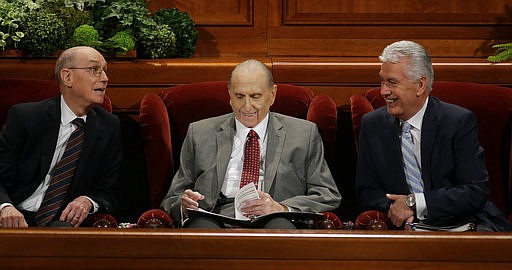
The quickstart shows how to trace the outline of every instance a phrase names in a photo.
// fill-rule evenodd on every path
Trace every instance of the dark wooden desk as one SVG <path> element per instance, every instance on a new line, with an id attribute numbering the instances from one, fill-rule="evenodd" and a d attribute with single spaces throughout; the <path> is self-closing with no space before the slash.
<path id="1" fill-rule="evenodd" d="M 305 231 L 231 230 L 193 230 L 177 229 L 159 230 L 137 229 L 0 229 L 0 264 L 2 269 L 181 269 L 394 269 L 512 269 L 512 233 L 429 233 L 385 232 Z"/>

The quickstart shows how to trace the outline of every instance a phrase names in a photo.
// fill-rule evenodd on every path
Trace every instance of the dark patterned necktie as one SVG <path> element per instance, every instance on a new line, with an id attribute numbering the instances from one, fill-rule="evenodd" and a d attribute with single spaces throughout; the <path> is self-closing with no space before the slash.
<path id="1" fill-rule="evenodd" d="M 258 135 L 252 128 L 248 134 L 244 149 L 244 154 L 243 167 L 241 179 L 240 183 L 240 187 L 242 187 L 252 182 L 253 182 L 257 189 L 258 184 L 260 163 L 260 148 L 258 140 Z"/>
<path id="2" fill-rule="evenodd" d="M 80 118 L 76 118 L 72 122 L 77 128 L 70 136 L 66 145 L 66 147 L 61 159 L 55 166 L 52 172 L 49 186 L 45 194 L 40 207 L 35 217 L 36 224 L 39 226 L 46 226 L 51 221 L 52 221 L 55 215 L 62 206 L 76 169 L 82 148 L 82 146 L 84 139 L 84 120 Z"/>

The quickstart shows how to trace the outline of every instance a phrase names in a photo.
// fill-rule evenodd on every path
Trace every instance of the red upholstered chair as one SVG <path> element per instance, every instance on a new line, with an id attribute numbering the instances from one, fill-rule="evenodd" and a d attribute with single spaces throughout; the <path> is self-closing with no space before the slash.
<path id="1" fill-rule="evenodd" d="M 230 104 L 226 81 L 219 81 L 215 82 L 207 82 L 195 83 L 167 88 L 157 94 L 152 93 L 145 95 L 141 101 L 140 110 L 140 121 L 147 166 L 151 203 L 151 208 L 160 208 L 160 203 L 170 187 L 170 183 L 179 165 L 179 155 L 189 124 L 195 121 L 232 112 Z M 323 139 L 326 159 L 330 161 L 334 160 L 334 146 L 336 141 L 337 121 L 336 105 L 330 97 L 320 95 L 316 97 L 310 89 L 288 84 L 278 84 L 277 96 L 271 111 L 309 120 L 316 123 Z"/>
<path id="2" fill-rule="evenodd" d="M 39 101 L 45 99 L 57 96 L 59 93 L 58 83 L 54 80 L 44 80 L 0 78 L 0 128 L 3 128 L 7 115 L 8 111 L 12 105 L 20 103 Z M 98 214 L 96 215 L 91 215 L 83 222 L 83 226 L 96 227 L 117 227 L 117 223 L 114 217 L 108 214 Z M 106 95 L 105 97 L 103 107 L 110 112 L 112 112 L 112 106 L 111 101 Z"/>
<path id="3" fill-rule="evenodd" d="M 433 89 L 431 95 L 437 97 L 446 102 L 455 104 L 466 108 L 474 112 L 478 120 L 480 142 L 485 151 L 486 164 L 489 174 L 489 182 L 492 201 L 512 220 L 511 179 L 511 130 L 512 108 L 512 89 L 498 86 L 463 82 L 440 82 L 433 82 Z M 373 88 L 361 95 L 353 95 L 350 99 L 354 134 L 357 148 L 358 143 L 360 124 L 362 115 L 386 104 L 380 93 L 380 88 Z"/>

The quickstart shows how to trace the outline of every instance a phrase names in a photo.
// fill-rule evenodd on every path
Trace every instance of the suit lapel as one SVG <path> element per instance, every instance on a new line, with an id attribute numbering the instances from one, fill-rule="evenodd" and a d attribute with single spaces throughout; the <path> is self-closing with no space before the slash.
<path id="1" fill-rule="evenodd" d="M 48 129 L 45 131 L 43 130 L 41 159 L 40 174 L 40 179 L 44 179 L 44 178 L 48 172 L 55 150 L 61 121 L 60 112 L 60 98 L 56 98 L 51 100 L 47 103 L 47 107 L 45 108 L 46 114 L 42 121 L 41 126 L 44 129 Z"/>
<path id="2" fill-rule="evenodd" d="M 217 171 L 217 189 L 211 192 L 214 192 L 213 196 L 217 196 L 220 193 L 225 176 L 230 157 L 232 151 L 233 139 L 236 133 L 235 126 L 235 122 L 233 114 L 226 121 L 221 124 L 217 130 L 216 135 L 216 145 L 219 147 L 216 155 L 217 165 L 216 163 Z"/>
<path id="3" fill-rule="evenodd" d="M 267 128 L 267 142 L 265 162 L 264 189 L 265 192 L 269 192 L 275 178 L 283 149 L 284 145 L 284 141 L 286 133 L 281 122 L 271 113 L 269 115 L 269 122 Z"/>
<path id="4" fill-rule="evenodd" d="M 437 116 L 435 108 L 439 102 L 436 98 L 429 97 L 429 101 L 423 119 L 421 135 L 421 144 L 422 176 L 424 183 L 424 190 L 430 190 L 431 185 L 429 172 L 431 171 L 431 157 L 438 126 Z"/>
<path id="5" fill-rule="evenodd" d="M 389 163 L 393 168 L 388 168 L 390 176 L 389 180 L 394 182 L 389 186 L 399 187 L 396 192 L 400 194 L 407 194 L 409 190 L 405 176 L 403 165 L 403 160 L 401 148 L 400 129 L 400 121 L 396 118 L 390 115 L 386 115 L 385 121 L 389 122 L 383 126 L 391 127 L 384 132 L 386 132 L 385 136 L 389 138 L 390 146 L 388 150 L 390 154 L 389 157 L 391 159 Z"/>

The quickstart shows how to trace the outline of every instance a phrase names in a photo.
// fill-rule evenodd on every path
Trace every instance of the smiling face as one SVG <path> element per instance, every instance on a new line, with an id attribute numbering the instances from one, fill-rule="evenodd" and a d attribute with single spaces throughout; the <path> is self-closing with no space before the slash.
<path id="1" fill-rule="evenodd" d="M 107 67 L 107 63 L 102 55 L 94 49 L 89 47 L 72 47 L 69 52 L 63 52 L 70 54 L 70 60 L 63 64 L 63 67 L 60 71 L 61 81 L 61 91 L 66 103 L 77 116 L 86 114 L 94 105 L 103 103 L 105 92 L 108 82 L 108 78 L 106 73 Z"/>
<path id="2" fill-rule="evenodd" d="M 426 88 L 426 78 L 423 77 L 417 80 L 408 79 L 406 72 L 407 68 L 408 68 L 406 60 L 402 58 L 399 62 L 394 63 L 390 62 L 384 62 L 381 66 L 379 74 L 381 81 L 381 95 L 385 98 L 388 113 L 393 116 L 405 121 L 409 119 L 417 113 L 422 107 L 428 95 Z"/>
<path id="3" fill-rule="evenodd" d="M 253 128 L 264 119 L 275 99 L 277 88 L 273 83 L 269 85 L 269 81 L 264 71 L 257 67 L 250 67 L 246 69 L 245 68 L 236 70 L 232 73 L 229 92 L 230 98 L 230 103 L 237 119 L 245 126 L 249 128 Z"/>

